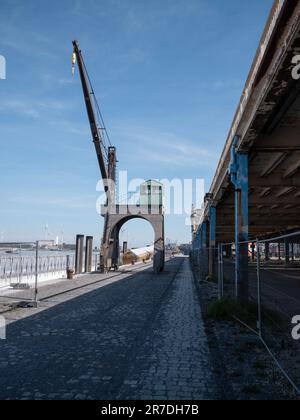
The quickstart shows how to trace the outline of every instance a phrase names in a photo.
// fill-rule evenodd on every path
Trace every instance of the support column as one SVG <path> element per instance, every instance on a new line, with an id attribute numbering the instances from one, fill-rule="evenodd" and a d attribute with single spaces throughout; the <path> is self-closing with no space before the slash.
<path id="1" fill-rule="evenodd" d="M 278 246 L 278 260 L 281 261 L 281 244 L 279 241 Z"/>
<path id="2" fill-rule="evenodd" d="M 208 263 L 207 236 L 207 223 L 205 220 L 202 225 L 202 253 L 203 257 L 202 258 L 202 262 L 204 275 L 205 279 L 208 275 Z"/>
<path id="3" fill-rule="evenodd" d="M 292 241 L 291 246 L 291 257 L 293 263 L 295 260 L 294 244 Z"/>
<path id="4" fill-rule="evenodd" d="M 288 265 L 290 262 L 290 246 L 289 239 L 287 238 L 285 238 L 285 263 Z"/>
<path id="5" fill-rule="evenodd" d="M 93 244 L 93 237 L 91 236 L 87 236 L 86 238 L 85 257 L 85 272 L 87 273 L 91 273 L 92 271 L 92 262 Z"/>
<path id="6" fill-rule="evenodd" d="M 256 261 L 255 260 L 255 247 L 256 247 L 255 243 L 252 243 L 251 246 L 251 254 L 252 262 Z"/>
<path id="7" fill-rule="evenodd" d="M 204 222 L 202 225 L 202 247 L 206 249 L 207 247 L 207 222 Z"/>
<path id="8" fill-rule="evenodd" d="M 234 140 L 231 152 L 231 163 L 230 167 L 231 181 L 235 188 L 235 231 L 236 253 L 235 269 L 236 289 L 236 296 L 244 300 L 248 300 L 249 296 L 248 283 L 248 251 L 249 229 L 248 184 L 248 154 L 238 152 L 237 148 L 239 139 L 236 135 Z"/>
<path id="9" fill-rule="evenodd" d="M 209 278 L 213 279 L 215 276 L 215 261 L 216 249 L 215 251 L 216 243 L 216 213 L 216 208 L 211 206 L 210 210 L 209 223 L 210 221 L 209 228 L 210 226 L 209 237 Z"/>
<path id="10" fill-rule="evenodd" d="M 267 242 L 265 244 L 265 258 L 266 262 L 270 261 L 270 244 L 271 243 Z"/>
<path id="11" fill-rule="evenodd" d="M 84 243 L 84 235 L 77 235 L 76 240 L 76 245 L 75 264 L 75 274 L 82 274 L 83 270 L 83 263 Z"/>

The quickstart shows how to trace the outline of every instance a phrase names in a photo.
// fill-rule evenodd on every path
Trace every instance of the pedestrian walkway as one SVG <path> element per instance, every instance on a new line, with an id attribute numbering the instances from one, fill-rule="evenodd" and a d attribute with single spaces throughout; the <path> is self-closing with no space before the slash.
<path id="1" fill-rule="evenodd" d="M 174 280 L 173 284 L 163 302 L 156 318 L 151 324 L 146 338 L 135 359 L 119 395 L 121 399 L 127 398 L 146 399 L 166 399 L 193 400 L 214 399 L 218 396 L 212 372 L 209 350 L 199 302 L 195 288 L 193 278 L 188 259 L 185 259 L 184 263 Z"/>
<path id="2" fill-rule="evenodd" d="M 60 296 L 60 302 L 38 313 L 10 324 L 7 329 L 7 341 L 0 341 L 0 399 L 86 399 L 101 400 L 130 399 L 217 399 L 217 391 L 211 371 L 210 357 L 199 304 L 188 259 L 177 258 L 168 262 L 164 273 L 156 276 L 151 269 L 138 272 L 107 284 L 100 283 L 81 295 L 76 292 Z"/>

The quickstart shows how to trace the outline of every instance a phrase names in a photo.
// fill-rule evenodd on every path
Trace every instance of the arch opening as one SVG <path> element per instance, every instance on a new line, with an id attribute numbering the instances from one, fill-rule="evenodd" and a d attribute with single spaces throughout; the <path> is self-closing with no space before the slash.
<path id="1" fill-rule="evenodd" d="M 149 262 L 154 258 L 154 251 L 155 233 L 153 225 L 150 222 L 143 218 L 139 217 L 140 218 L 134 218 L 120 222 L 117 228 L 118 232 L 119 260 L 119 265 L 129 266 L 132 265 Z"/>
<path id="2" fill-rule="evenodd" d="M 153 260 L 153 267 L 155 272 L 158 273 L 162 272 L 164 268 L 165 255 L 164 246 L 164 219 L 162 215 L 132 215 L 133 214 L 125 216 L 118 217 L 110 224 L 110 228 L 108 231 L 108 249 L 107 262 L 109 267 L 117 270 L 120 266 L 121 262 L 120 235 L 122 229 L 126 223 L 135 220 L 143 221 L 146 225 L 148 229 L 152 227 L 152 231 L 154 234 L 153 247 L 153 251 L 150 256 Z M 148 237 L 145 241 L 148 242 Z"/>

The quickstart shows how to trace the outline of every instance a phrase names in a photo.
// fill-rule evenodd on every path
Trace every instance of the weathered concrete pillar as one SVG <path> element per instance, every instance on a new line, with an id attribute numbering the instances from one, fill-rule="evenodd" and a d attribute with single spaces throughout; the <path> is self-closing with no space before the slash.
<path id="1" fill-rule="evenodd" d="M 84 235 L 77 235 L 76 240 L 76 244 L 75 263 L 75 273 L 78 274 L 82 274 L 83 270 L 83 263 L 84 243 Z"/>
<path id="2" fill-rule="evenodd" d="M 125 241 L 123 243 L 123 254 L 125 254 L 127 252 L 128 248 L 128 243 L 129 242 Z"/>
<path id="3" fill-rule="evenodd" d="M 93 245 L 93 237 L 91 236 L 87 236 L 86 238 L 85 257 L 85 272 L 89 273 L 92 272 L 92 263 Z"/>
<path id="4" fill-rule="evenodd" d="M 210 278 L 214 278 L 215 276 L 215 263 L 216 249 L 215 251 L 216 245 L 216 218 L 217 218 L 216 214 L 216 210 L 215 206 L 210 208 L 209 223 L 209 272 L 208 274 Z"/>
<path id="5" fill-rule="evenodd" d="M 249 223 L 248 186 L 249 166 L 247 153 L 242 153 L 237 150 L 239 139 L 236 135 L 231 151 L 231 162 L 230 169 L 231 181 L 235 188 L 235 232 L 236 254 L 235 268 L 236 296 L 244 300 L 248 300 L 249 296 L 248 273 L 248 257 Z"/>
<path id="6" fill-rule="evenodd" d="M 154 254 L 154 259 L 153 263 L 154 272 L 157 274 L 163 272 L 165 263 L 165 249 L 164 236 L 165 238 L 164 229 L 164 220 L 159 220 L 156 222 L 155 220 L 153 223 L 155 233 Z"/>
<path id="7" fill-rule="evenodd" d="M 247 190 L 237 190 L 236 193 L 236 247 L 237 251 L 236 266 L 237 290 L 237 296 L 245 300 L 248 300 L 248 187 Z"/>

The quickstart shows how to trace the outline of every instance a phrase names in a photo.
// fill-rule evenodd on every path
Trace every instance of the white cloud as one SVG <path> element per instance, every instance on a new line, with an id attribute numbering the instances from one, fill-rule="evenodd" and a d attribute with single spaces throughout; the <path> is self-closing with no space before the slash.
<path id="1" fill-rule="evenodd" d="M 137 153 L 139 153 L 141 159 L 153 162 L 159 162 L 167 165 L 186 166 L 196 166 L 215 167 L 216 161 L 216 153 L 209 148 L 209 143 L 205 141 L 205 147 L 204 145 L 204 141 L 194 142 L 186 138 L 177 136 L 173 133 L 167 132 L 158 132 L 153 130 L 151 131 L 147 128 L 132 129 L 122 129 L 126 134 L 135 145 L 140 145 L 139 149 L 135 146 Z"/>
<path id="2" fill-rule="evenodd" d="M 58 207 L 64 209 L 91 209 L 91 201 L 95 200 L 95 197 L 71 197 L 67 198 L 54 196 L 42 195 L 40 192 L 35 195 L 25 195 L 23 196 L 19 195 L 12 198 L 8 199 L 9 202 L 13 203 L 36 206 L 40 205 L 44 207 Z"/>
<path id="3" fill-rule="evenodd" d="M 15 99 L 0 100 L 0 111 L 6 111 L 11 112 L 28 117 L 36 119 L 43 116 L 48 117 L 49 113 L 60 113 L 71 108 L 73 104 L 57 100 L 39 101 L 41 100 L 33 100 L 30 98 L 17 98 Z"/>

